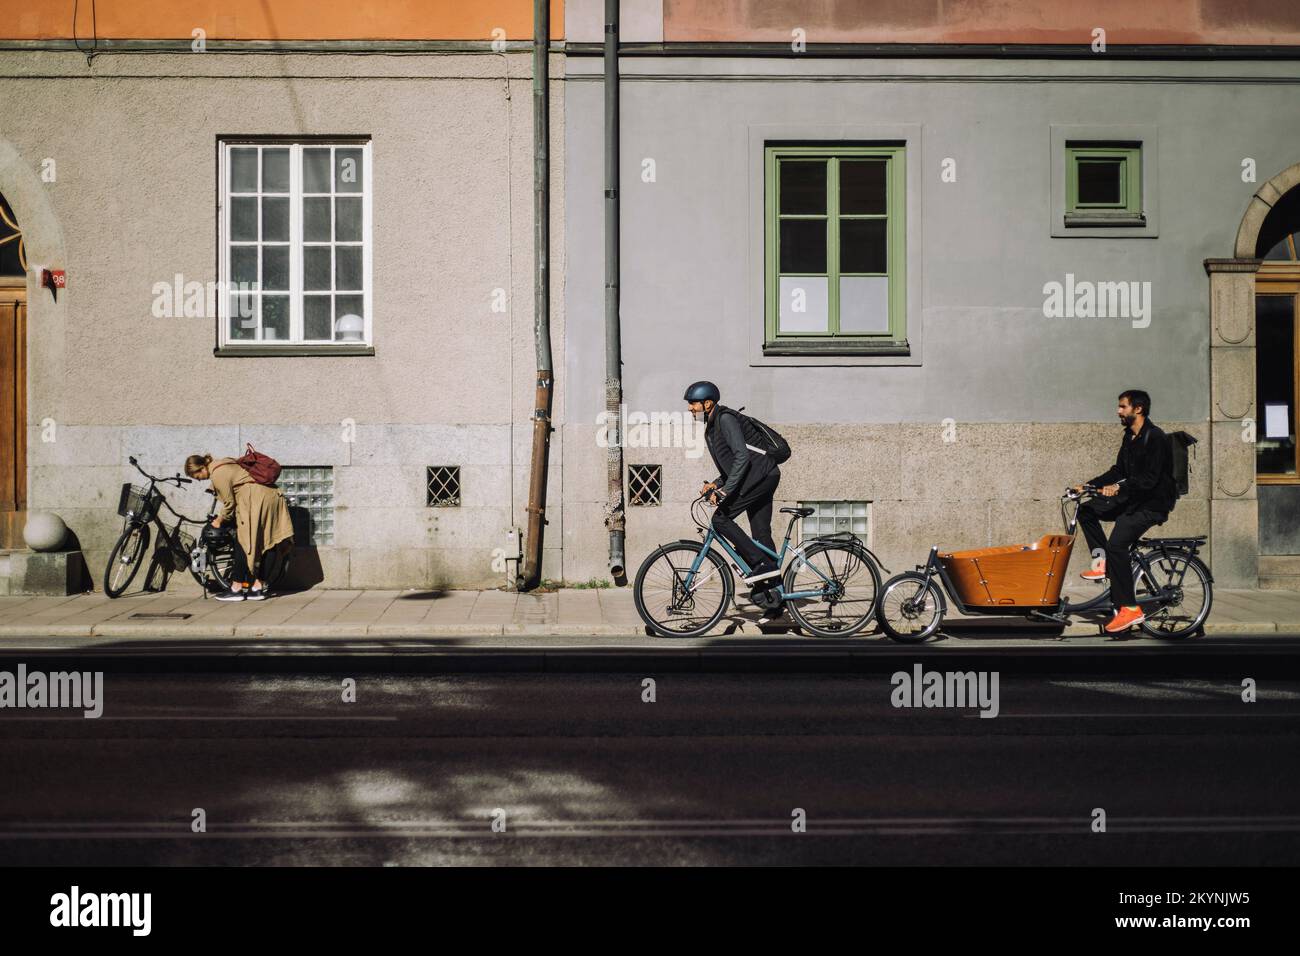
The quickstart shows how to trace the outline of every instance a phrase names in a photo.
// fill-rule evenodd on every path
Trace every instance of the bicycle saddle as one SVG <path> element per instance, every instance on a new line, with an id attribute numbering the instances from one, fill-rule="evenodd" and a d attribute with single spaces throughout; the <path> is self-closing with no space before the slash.
<path id="1" fill-rule="evenodd" d="M 780 509 L 780 513 L 787 513 L 795 515 L 799 517 L 806 517 L 812 515 L 815 509 L 811 508 L 792 508 L 784 507 Z"/>

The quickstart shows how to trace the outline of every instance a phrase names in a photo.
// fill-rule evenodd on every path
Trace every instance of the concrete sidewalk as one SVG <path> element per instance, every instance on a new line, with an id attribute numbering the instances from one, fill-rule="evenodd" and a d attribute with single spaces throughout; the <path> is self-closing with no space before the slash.
<path id="1" fill-rule="evenodd" d="M 540 594 L 488 591 L 313 590 L 287 594 L 262 602 L 225 603 L 203 598 L 197 589 L 158 594 L 131 593 L 113 601 L 98 592 L 70 597 L 0 597 L 0 647 L 21 645 L 24 638 L 97 639 L 273 638 L 368 639 L 457 637 L 468 638 L 564 638 L 609 639 L 608 644 L 627 647 L 663 645 L 665 639 L 649 636 L 634 607 L 631 588 L 614 589 L 567 589 Z M 1271 590 L 1217 590 L 1205 635 L 1300 636 L 1300 592 Z M 950 617 L 944 632 L 955 634 L 976 628 L 1010 640 L 1036 633 L 1060 633 L 1047 625 L 1029 625 L 1023 618 Z M 757 637 L 773 635 L 819 643 L 788 628 L 759 628 L 757 609 L 745 604 L 726 617 L 710 637 Z M 1100 627 L 1095 619 L 1071 624 L 1063 633 L 1073 636 L 1098 636 Z M 873 623 L 857 639 L 889 643 Z"/>

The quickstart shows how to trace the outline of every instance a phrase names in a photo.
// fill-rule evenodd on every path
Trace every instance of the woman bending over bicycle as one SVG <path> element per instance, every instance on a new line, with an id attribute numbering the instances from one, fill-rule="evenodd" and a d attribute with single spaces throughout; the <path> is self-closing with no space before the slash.
<path id="1" fill-rule="evenodd" d="M 258 483 L 235 459 L 227 457 L 215 459 L 210 455 L 190 455 L 185 462 L 185 473 L 196 480 L 210 480 L 221 505 L 212 522 L 213 528 L 233 524 L 237 544 L 233 556 L 230 590 L 217 596 L 218 601 L 263 600 L 267 595 L 263 577 L 264 559 L 275 550 L 282 555 L 293 546 L 293 528 L 287 501 L 278 488 Z"/>

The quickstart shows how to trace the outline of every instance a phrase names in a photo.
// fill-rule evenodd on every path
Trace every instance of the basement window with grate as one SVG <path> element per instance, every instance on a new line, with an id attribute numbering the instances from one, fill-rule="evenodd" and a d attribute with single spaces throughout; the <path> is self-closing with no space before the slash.
<path id="1" fill-rule="evenodd" d="M 459 507 L 461 503 L 461 479 L 459 466 L 428 466 L 426 473 L 427 496 L 426 503 L 428 507 Z"/>
<path id="2" fill-rule="evenodd" d="M 662 465 L 639 464 L 628 465 L 628 489 L 629 506 L 657 506 L 662 504 Z"/>

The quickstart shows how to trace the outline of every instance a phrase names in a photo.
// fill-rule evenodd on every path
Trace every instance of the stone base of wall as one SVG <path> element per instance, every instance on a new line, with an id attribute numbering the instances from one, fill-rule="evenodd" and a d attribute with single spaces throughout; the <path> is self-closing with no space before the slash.
<path id="1" fill-rule="evenodd" d="M 332 588 L 496 588 L 513 582 L 518 564 L 507 560 L 508 530 L 525 524 L 530 431 L 514 429 L 524 437 L 512 439 L 511 426 L 358 425 L 346 432 L 336 426 L 59 426 L 52 441 L 43 440 L 42 429 L 29 428 L 29 507 L 58 513 L 68 525 L 99 589 L 105 564 L 124 522 L 115 511 L 123 482 L 144 483 L 127 459 L 133 454 L 148 473 L 166 477 L 180 472 L 189 453 L 239 454 L 247 441 L 287 466 L 330 466 L 334 480 L 334 540 L 299 548 L 291 570 L 304 586 Z M 560 455 L 556 450 L 551 476 L 553 499 L 542 570 L 543 577 L 560 578 Z M 429 507 L 426 495 L 427 466 L 459 466 L 461 502 L 453 507 Z M 210 503 L 203 482 L 182 487 L 161 486 L 171 505 L 181 514 L 201 520 Z M 177 520 L 164 510 L 163 520 L 170 528 Z M 181 586 L 178 574 L 169 586 Z"/>
<path id="2" fill-rule="evenodd" d="M 125 461 L 133 453 L 154 474 L 174 474 L 191 452 L 234 453 L 248 440 L 287 465 L 331 465 L 335 478 L 335 541 L 298 549 L 291 571 L 301 586 L 332 588 L 496 588 L 510 584 L 517 566 L 504 560 L 513 494 L 515 523 L 524 524 L 528 475 L 527 434 L 510 449 L 510 426 L 357 426 L 354 443 L 343 443 L 333 426 L 261 426 L 241 428 L 62 426 L 55 443 L 43 443 L 36 429 L 30 439 L 30 507 L 58 512 L 70 526 L 97 587 L 123 520 L 114 513 L 121 483 L 140 477 Z M 774 422 L 791 443 L 795 456 L 783 467 L 777 507 L 822 500 L 868 500 L 871 504 L 868 544 L 894 573 L 924 561 L 932 544 L 955 549 L 1030 542 L 1061 529 L 1058 494 L 1106 469 L 1114 459 L 1121 432 L 1115 424 L 785 425 Z M 543 577 L 575 584 L 609 579 L 604 511 L 606 450 L 598 445 L 593 425 L 560 428 L 553 445 Z M 697 537 L 688 509 L 702 482 L 716 476 L 702 448 L 626 448 L 625 463 L 663 465 L 662 504 L 627 508 L 626 561 L 630 578 L 647 555 L 662 542 Z M 1156 535 L 1204 534 L 1209 532 L 1209 455 L 1201 454 L 1192 461 L 1191 491 Z M 456 463 L 462 467 L 462 504 L 454 509 L 425 506 L 424 467 Z M 194 485 L 167 494 L 178 510 L 193 517 L 205 515 L 208 497 Z M 1185 428 L 1208 446 L 1208 423 L 1159 423 L 1167 430 Z M 1089 556 L 1080 535 L 1070 571 L 1086 568 Z M 790 517 L 776 514 L 773 529 L 779 543 Z"/>
<path id="3" fill-rule="evenodd" d="M 0 595 L 31 595 L 62 596 L 83 593 L 90 582 L 83 556 L 79 551 L 43 552 L 16 549 L 0 551 Z"/>
<path id="4" fill-rule="evenodd" d="M 1117 424 L 1011 424 L 789 425 L 773 422 L 793 447 L 793 458 L 783 466 L 777 508 L 809 501 L 864 500 L 871 502 L 868 545 L 895 574 L 925 561 L 932 545 L 953 549 L 1029 543 L 1062 530 L 1059 496 L 1068 485 L 1082 483 L 1112 465 L 1122 432 Z M 596 445 L 592 426 L 564 427 L 565 483 L 564 575 L 567 581 L 606 576 L 608 536 L 603 523 L 605 450 Z M 678 539 L 700 539 L 688 510 L 702 483 L 717 476 L 710 459 L 689 448 L 625 448 L 625 464 L 663 464 L 663 502 L 660 506 L 627 508 L 626 557 L 630 580 L 645 557 L 661 544 Z M 1191 462 L 1191 488 L 1164 525 L 1152 530 L 1151 537 L 1209 533 L 1209 454 L 1201 454 Z M 1167 431 L 1183 429 L 1196 436 L 1207 450 L 1208 423 L 1158 423 Z M 1090 557 L 1080 531 L 1070 565 L 1071 574 L 1087 568 Z M 791 516 L 774 514 L 773 535 L 779 546 Z M 800 527 L 796 522 L 791 541 L 800 541 Z"/>

